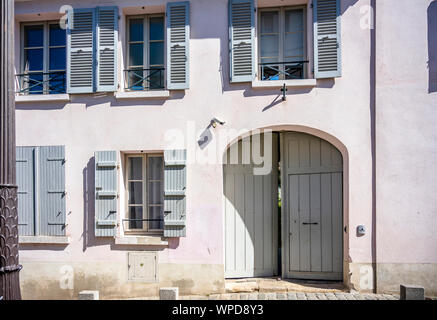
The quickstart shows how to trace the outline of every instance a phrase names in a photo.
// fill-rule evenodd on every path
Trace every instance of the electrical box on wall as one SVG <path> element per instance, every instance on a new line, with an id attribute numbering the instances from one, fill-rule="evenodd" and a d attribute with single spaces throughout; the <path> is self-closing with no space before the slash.
<path id="1" fill-rule="evenodd" d="M 158 281 L 157 254 L 156 252 L 128 252 L 128 280 L 133 281 L 154 282 Z"/>

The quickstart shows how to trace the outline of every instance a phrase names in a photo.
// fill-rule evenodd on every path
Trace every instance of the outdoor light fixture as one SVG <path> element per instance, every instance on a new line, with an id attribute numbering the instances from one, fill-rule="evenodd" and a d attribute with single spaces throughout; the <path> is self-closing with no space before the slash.
<path id="1" fill-rule="evenodd" d="M 217 124 L 223 125 L 226 123 L 222 121 L 221 121 L 216 118 L 213 118 L 210 123 L 210 125 L 214 128 L 218 127 L 217 126 Z"/>

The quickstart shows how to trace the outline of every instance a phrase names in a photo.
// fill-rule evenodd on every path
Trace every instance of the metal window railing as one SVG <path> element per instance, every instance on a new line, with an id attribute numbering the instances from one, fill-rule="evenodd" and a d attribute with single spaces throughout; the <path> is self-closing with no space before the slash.
<path id="1" fill-rule="evenodd" d="M 122 222 L 124 230 L 139 230 L 143 229 L 143 222 L 147 222 L 148 226 L 148 229 L 157 230 L 162 230 L 163 228 L 163 223 L 164 219 L 122 219 Z M 156 227 L 153 225 L 154 221 L 158 226 Z M 128 226 L 126 229 L 126 225 Z"/>
<path id="2" fill-rule="evenodd" d="M 164 74 L 165 68 L 157 67 L 152 68 L 144 69 L 139 69 L 135 68 L 124 70 L 125 74 L 125 89 L 131 91 L 140 90 L 152 90 L 163 89 L 165 88 L 164 79 Z"/>
<path id="3" fill-rule="evenodd" d="M 18 84 L 18 89 L 17 93 L 25 95 L 34 94 L 59 94 L 66 93 L 66 71 L 56 71 L 54 72 L 37 72 L 17 74 L 16 76 Z"/>
<path id="4" fill-rule="evenodd" d="M 286 62 L 279 62 L 259 63 L 260 71 L 260 78 L 262 81 L 271 80 L 280 80 L 299 79 L 303 79 L 305 76 L 305 65 L 309 63 L 309 61 L 290 61 Z"/>

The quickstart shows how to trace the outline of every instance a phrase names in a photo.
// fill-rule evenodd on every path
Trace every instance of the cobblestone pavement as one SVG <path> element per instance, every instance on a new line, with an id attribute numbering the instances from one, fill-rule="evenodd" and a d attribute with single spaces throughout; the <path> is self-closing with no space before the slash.
<path id="1" fill-rule="evenodd" d="M 257 292 L 253 293 L 235 293 L 213 294 L 206 296 L 181 296 L 179 300 L 399 300 L 399 295 L 379 294 L 366 294 L 356 293 L 338 292 L 316 293 L 294 292 L 280 292 L 276 293 L 272 292 L 260 293 Z"/>

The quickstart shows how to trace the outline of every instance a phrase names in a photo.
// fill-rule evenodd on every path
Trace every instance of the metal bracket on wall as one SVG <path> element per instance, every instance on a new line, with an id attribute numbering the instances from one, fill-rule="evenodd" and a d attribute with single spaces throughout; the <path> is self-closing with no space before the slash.
<path id="1" fill-rule="evenodd" d="M 286 92 L 289 90 L 286 88 L 286 84 L 284 83 L 282 88 L 280 90 L 282 93 L 282 101 L 286 101 Z"/>

